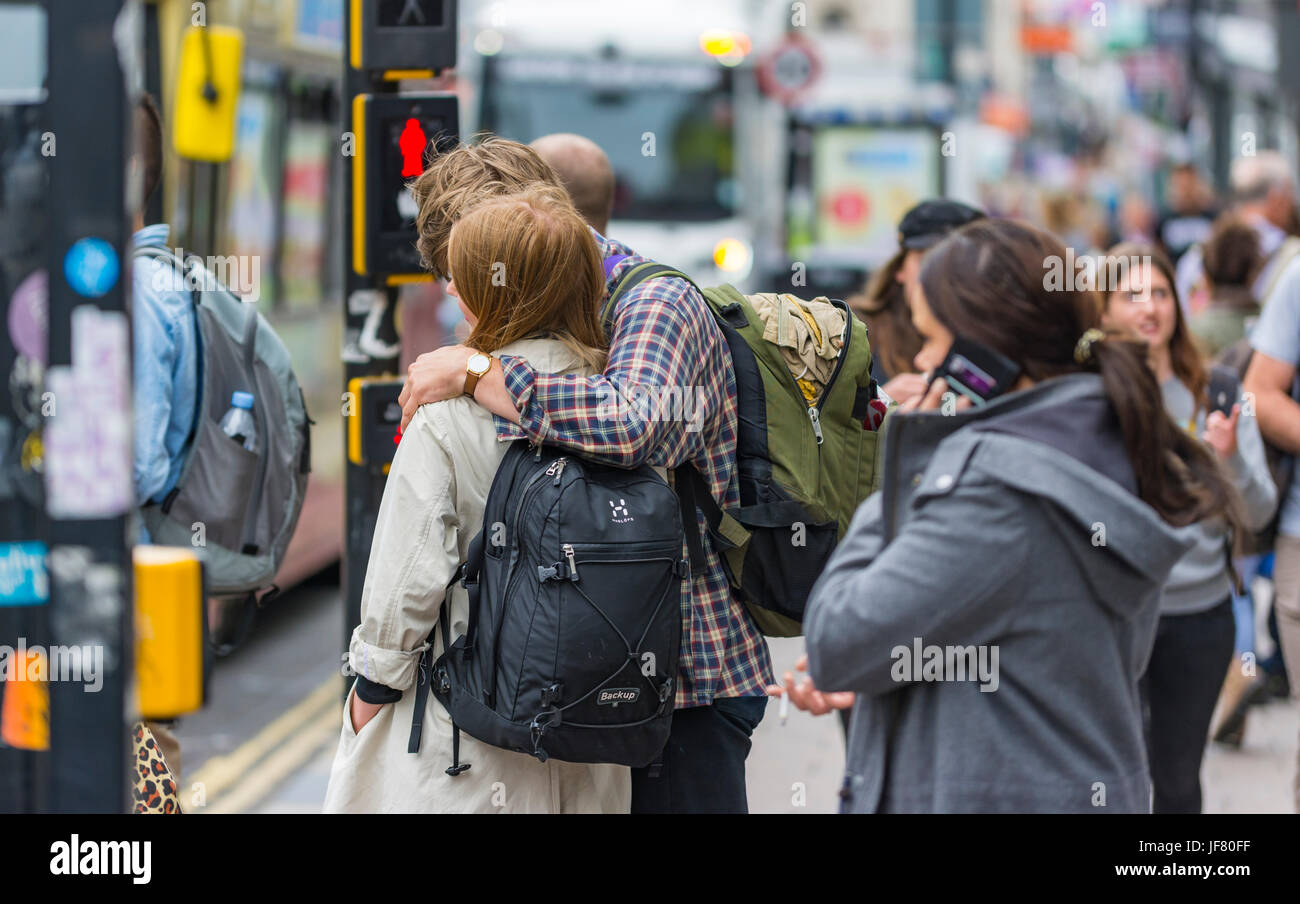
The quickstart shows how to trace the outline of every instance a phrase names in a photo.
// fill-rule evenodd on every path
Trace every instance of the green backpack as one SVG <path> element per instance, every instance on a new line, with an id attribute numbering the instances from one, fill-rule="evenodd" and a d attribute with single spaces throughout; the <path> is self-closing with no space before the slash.
<path id="1" fill-rule="evenodd" d="M 835 370 L 815 405 L 809 407 L 778 347 L 763 338 L 764 324 L 747 297 L 729 284 L 700 290 L 727 341 L 735 372 L 738 406 L 736 478 L 739 484 L 740 508 L 724 513 L 694 467 L 677 468 L 676 475 L 695 482 L 691 492 L 707 519 L 714 545 L 722 554 L 730 582 L 764 634 L 779 637 L 799 636 L 808 595 L 860 503 L 878 487 L 877 450 L 878 430 L 866 427 L 877 388 L 871 377 L 871 353 L 866 329 L 841 300 L 832 302 L 846 313 L 846 329 Z M 690 278 L 669 267 L 648 261 L 629 270 L 611 293 L 602 313 L 607 333 L 611 335 L 616 304 L 636 285 L 651 278 Z"/>

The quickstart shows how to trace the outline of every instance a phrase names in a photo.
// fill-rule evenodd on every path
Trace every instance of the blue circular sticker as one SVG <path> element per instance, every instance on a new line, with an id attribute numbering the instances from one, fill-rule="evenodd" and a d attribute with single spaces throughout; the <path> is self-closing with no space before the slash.
<path id="1" fill-rule="evenodd" d="M 111 290 L 118 280 L 120 269 L 117 253 L 109 242 L 98 238 L 85 238 L 74 243 L 65 255 L 64 272 L 68 283 L 79 295 L 90 297 L 99 297 Z"/>

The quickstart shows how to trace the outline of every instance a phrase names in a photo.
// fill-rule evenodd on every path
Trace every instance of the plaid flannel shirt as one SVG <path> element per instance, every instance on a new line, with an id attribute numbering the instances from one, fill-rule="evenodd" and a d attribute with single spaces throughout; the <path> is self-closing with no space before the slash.
<path id="1" fill-rule="evenodd" d="M 497 436 L 504 440 L 525 437 L 574 449 L 589 458 L 625 468 L 643 464 L 671 468 L 691 461 L 724 507 L 738 506 L 738 491 L 733 476 L 737 431 L 737 406 L 734 373 L 724 339 L 704 300 L 682 280 L 654 279 L 637 286 L 618 303 L 607 367 L 602 375 L 587 377 L 538 374 L 520 357 L 500 356 L 507 388 L 521 415 L 522 428 L 496 417 Z M 691 592 L 683 595 L 683 624 L 678 686 L 675 707 L 709 705 L 716 697 L 760 696 L 773 676 L 765 639 L 731 589 L 719 556 L 708 539 L 704 517 L 698 518 L 708 567 L 692 576 Z M 607 292 L 612 292 L 622 274 L 647 260 L 596 234 L 602 256 L 629 255 L 608 274 Z"/>

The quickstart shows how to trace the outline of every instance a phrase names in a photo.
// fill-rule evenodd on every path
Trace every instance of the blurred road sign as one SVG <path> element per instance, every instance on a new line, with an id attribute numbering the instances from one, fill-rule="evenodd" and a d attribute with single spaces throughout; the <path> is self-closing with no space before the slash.
<path id="1" fill-rule="evenodd" d="M 794 35 L 788 35 L 782 44 L 766 57 L 760 65 L 758 72 L 760 87 L 768 95 L 787 105 L 792 103 L 815 83 L 821 73 L 821 63 L 810 43 Z"/>
<path id="2" fill-rule="evenodd" d="M 438 71 L 456 66 L 457 29 L 456 0 L 350 0 L 350 26 L 349 59 L 353 69 L 374 71 L 387 70 Z"/>
<path id="3" fill-rule="evenodd" d="M 408 187 L 409 179 L 423 171 L 426 158 L 456 144 L 458 133 L 458 99 L 453 95 L 359 95 L 354 98 L 353 117 L 357 153 L 353 159 L 353 269 L 359 275 L 394 277 L 426 276 L 416 251 L 415 204 Z"/>

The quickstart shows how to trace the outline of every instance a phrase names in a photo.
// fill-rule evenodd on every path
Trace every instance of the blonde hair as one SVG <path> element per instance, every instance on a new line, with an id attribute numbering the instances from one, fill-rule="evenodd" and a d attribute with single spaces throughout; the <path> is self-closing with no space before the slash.
<path id="1" fill-rule="evenodd" d="M 419 207 L 416 222 L 418 234 L 417 247 L 424 265 L 438 277 L 446 278 L 448 270 L 447 246 L 452 227 L 465 212 L 486 198 L 513 194 L 540 184 L 549 185 L 561 193 L 565 191 L 556 173 L 534 150 L 520 143 L 496 137 L 487 137 L 475 144 L 466 144 L 434 157 L 424 172 L 411 183 L 412 194 Z"/>
<path id="2" fill-rule="evenodd" d="M 465 344 L 488 353 L 521 338 L 541 332 L 554 335 L 572 349 L 583 363 L 595 370 L 603 370 L 608 345 L 600 315 L 600 305 L 605 293 L 605 280 L 600 253 L 591 231 L 561 189 L 541 185 L 524 192 L 486 200 L 462 214 L 449 236 L 449 264 L 458 295 L 477 321 Z"/>

